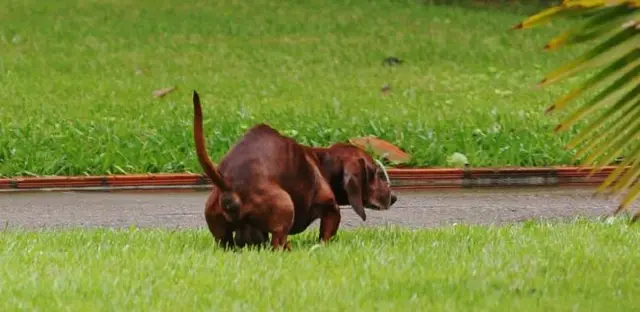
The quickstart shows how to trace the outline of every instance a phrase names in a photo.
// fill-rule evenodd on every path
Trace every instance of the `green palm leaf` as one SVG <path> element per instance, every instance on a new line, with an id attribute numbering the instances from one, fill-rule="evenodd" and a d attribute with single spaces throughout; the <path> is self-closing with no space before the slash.
<path id="1" fill-rule="evenodd" d="M 556 101 L 548 108 L 547 112 L 557 111 L 567 109 L 569 103 L 591 89 L 602 88 L 588 101 L 579 107 L 556 127 L 555 132 L 566 130 L 577 123 L 595 114 L 597 115 L 567 144 L 567 148 L 578 148 L 574 159 L 584 158 L 583 163 L 594 166 L 591 175 L 626 151 L 625 161 L 611 173 L 597 191 L 613 194 L 620 194 L 627 191 L 614 215 L 625 209 L 640 196 L 640 183 L 636 183 L 640 175 L 640 102 L 640 35 L 640 0 L 565 0 L 562 4 L 545 10 L 527 19 L 514 27 L 519 29 L 532 27 L 560 17 L 590 15 L 586 22 L 561 33 L 546 44 L 544 50 L 550 50 L 595 40 L 601 41 L 584 54 L 553 71 L 538 84 L 543 87 L 588 69 L 603 67 L 605 68 L 578 87 Z M 633 222 L 640 217 L 640 210 L 633 215 Z"/>
<path id="2" fill-rule="evenodd" d="M 613 63 L 608 67 L 587 81 L 585 83 L 557 101 L 547 109 L 547 113 L 557 109 L 563 109 L 567 103 L 579 96 L 586 90 L 607 82 L 617 77 L 622 73 L 636 66 L 640 65 L 640 51 L 634 49 L 626 55 Z"/>
<path id="3" fill-rule="evenodd" d="M 561 67 L 545 77 L 538 85 L 545 86 L 589 68 L 595 67 L 611 61 L 613 59 L 620 58 L 620 55 L 633 49 L 638 47 L 637 30 L 635 27 L 626 27 L 607 40 L 573 61 Z"/>
<path id="4" fill-rule="evenodd" d="M 618 29 L 616 26 L 621 25 L 627 20 L 638 17 L 637 12 L 631 7 L 623 5 L 608 7 L 604 8 L 595 16 L 582 25 L 573 28 L 565 32 L 554 38 L 545 46 L 545 50 L 551 50 L 569 44 L 573 44 L 585 42 L 600 37 Z"/>

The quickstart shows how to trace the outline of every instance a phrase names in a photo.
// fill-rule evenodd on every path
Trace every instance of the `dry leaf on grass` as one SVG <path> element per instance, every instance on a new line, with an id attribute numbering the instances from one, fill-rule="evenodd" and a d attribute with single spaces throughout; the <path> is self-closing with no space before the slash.
<path id="1" fill-rule="evenodd" d="M 402 64 L 405 61 L 393 56 L 391 56 L 386 58 L 383 61 L 383 65 L 393 66 Z"/>
<path id="2" fill-rule="evenodd" d="M 156 90 L 152 93 L 154 97 L 160 98 L 175 90 L 177 88 L 174 86 L 166 88 Z"/>
<path id="3" fill-rule="evenodd" d="M 380 89 L 383 95 L 388 95 L 391 90 L 391 87 L 387 84 L 384 85 L 380 88 L 382 89 Z"/>
<path id="4" fill-rule="evenodd" d="M 384 140 L 378 138 L 374 136 L 369 136 L 365 137 L 355 138 L 349 140 L 350 143 L 365 149 L 370 149 L 374 153 L 385 158 L 391 162 L 396 163 L 401 163 L 406 162 L 410 160 L 410 156 L 398 147 Z"/>

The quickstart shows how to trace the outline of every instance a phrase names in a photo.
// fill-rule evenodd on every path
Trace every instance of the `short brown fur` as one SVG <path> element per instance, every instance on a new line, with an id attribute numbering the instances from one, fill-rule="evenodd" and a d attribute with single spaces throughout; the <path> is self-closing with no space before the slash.
<path id="1" fill-rule="evenodd" d="M 217 169 L 207 154 L 202 126 L 202 115 L 199 96 L 195 90 L 193 94 L 194 116 L 194 138 L 199 161 L 206 175 L 210 177 L 215 185 L 205 205 L 205 217 L 209 230 L 217 242 L 226 247 L 263 244 L 271 233 L 271 247 L 290 249 L 288 236 L 302 232 L 314 221 L 321 218 L 319 240 L 326 241 L 336 234 L 340 221 L 339 205 L 350 205 L 362 219 L 366 220 L 365 208 L 382 210 L 389 209 L 397 199 L 387 182 L 381 178 L 380 169 L 365 151 L 351 144 L 339 143 L 326 148 L 309 147 L 297 143 L 291 138 L 282 135 L 268 125 L 260 124 L 249 129 L 224 156 Z M 234 241 L 233 232 L 237 235 Z"/>

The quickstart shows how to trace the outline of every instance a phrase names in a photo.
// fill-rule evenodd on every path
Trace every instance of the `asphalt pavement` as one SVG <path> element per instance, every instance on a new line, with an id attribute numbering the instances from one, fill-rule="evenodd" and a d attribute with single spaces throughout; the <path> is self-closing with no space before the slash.
<path id="1" fill-rule="evenodd" d="M 405 191 L 398 193 L 399 200 L 389 211 L 367 211 L 368 219 L 364 222 L 348 207 L 344 207 L 341 228 L 389 225 L 413 227 L 432 227 L 453 224 L 500 224 L 536 219 L 547 219 L 606 216 L 615 209 L 617 201 L 600 197 L 592 198 L 594 189 L 586 189 L 546 187 L 548 188 L 445 190 L 423 192 Z M 40 228 L 49 227 L 126 227 L 133 225 L 140 227 L 166 227 L 170 228 L 205 227 L 203 209 L 208 191 L 175 192 L 63 192 L 25 193 L 0 193 L 0 227 Z"/>

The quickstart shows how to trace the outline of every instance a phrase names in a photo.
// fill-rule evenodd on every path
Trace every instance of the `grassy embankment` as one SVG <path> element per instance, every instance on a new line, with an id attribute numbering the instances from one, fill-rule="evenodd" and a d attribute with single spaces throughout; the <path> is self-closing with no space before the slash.
<path id="1" fill-rule="evenodd" d="M 569 164 L 571 152 L 562 150 L 567 135 L 552 136 L 558 116 L 543 116 L 543 109 L 577 80 L 540 91 L 533 86 L 544 74 L 580 51 L 573 49 L 544 54 L 541 48 L 564 24 L 517 33 L 508 29 L 527 15 L 518 10 L 426 5 L 411 1 L 350 1 L 281 3 L 224 1 L 166 2 L 160 6 L 154 1 L 82 1 L 63 0 L 44 4 L 34 1 L 15 2 L 0 9 L 0 71 L 3 75 L 0 104 L 0 176 L 106 174 L 161 172 L 201 172 L 195 158 L 191 129 L 191 90 L 198 89 L 203 99 L 208 145 L 213 158 L 217 161 L 247 127 L 263 121 L 307 144 L 324 145 L 362 135 L 376 135 L 406 149 L 414 158 L 414 166 L 447 166 L 446 157 L 457 151 L 468 156 L 472 166 L 541 165 Z M 175 85 L 179 89 L 159 100 L 151 97 L 152 90 Z M 407 61 L 399 67 L 382 67 L 382 58 L 392 55 Z M 380 89 L 386 83 L 392 87 L 389 96 L 383 96 Z"/>

